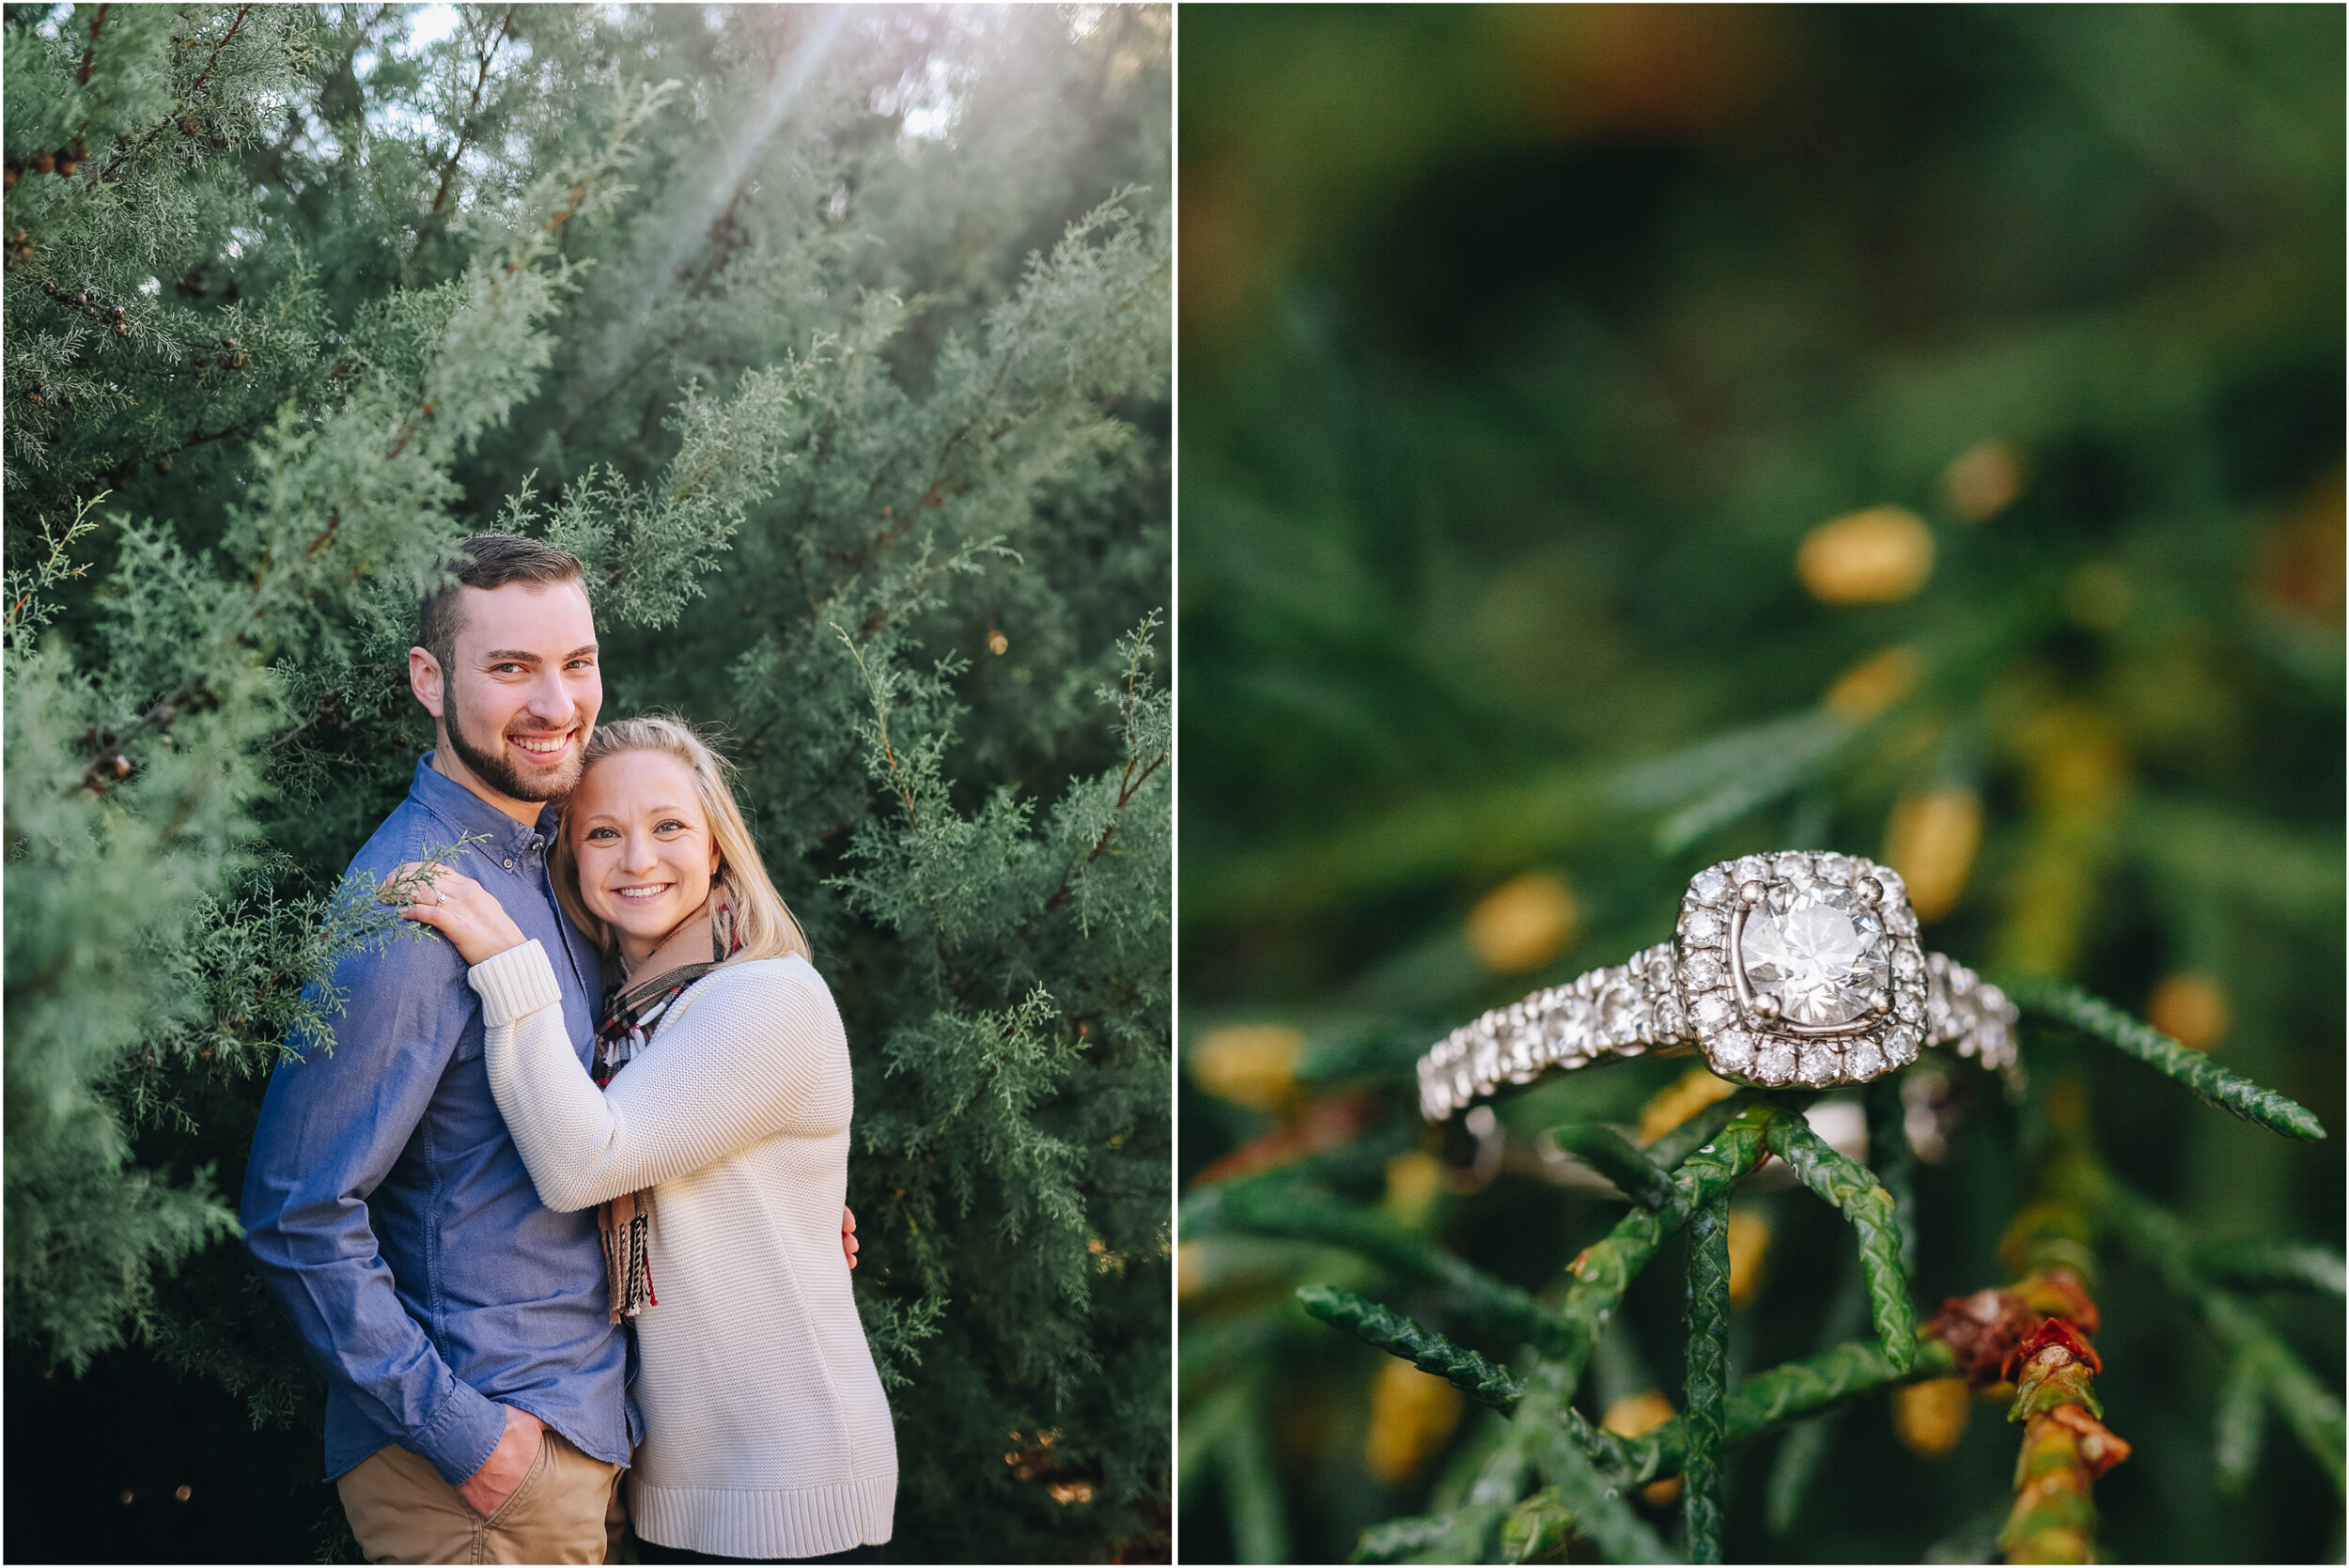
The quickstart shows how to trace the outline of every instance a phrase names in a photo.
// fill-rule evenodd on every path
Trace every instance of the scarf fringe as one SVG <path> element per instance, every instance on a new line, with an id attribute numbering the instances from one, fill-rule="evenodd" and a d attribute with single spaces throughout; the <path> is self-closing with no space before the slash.
<path id="1" fill-rule="evenodd" d="M 606 1202 L 599 1208 L 599 1228 L 607 1267 L 611 1323 L 618 1324 L 658 1302 L 649 1264 L 649 1236 L 654 1209 L 652 1189 L 646 1188 Z"/>

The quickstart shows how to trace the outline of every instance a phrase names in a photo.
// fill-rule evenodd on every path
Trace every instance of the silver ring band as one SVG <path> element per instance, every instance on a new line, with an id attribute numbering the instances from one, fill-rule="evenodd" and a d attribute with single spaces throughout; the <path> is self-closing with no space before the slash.
<path id="1" fill-rule="evenodd" d="M 1644 948 L 1625 964 L 1595 970 L 1486 1014 L 1453 1032 L 1417 1063 L 1421 1107 L 1425 1119 L 1439 1123 L 1507 1084 L 1525 1084 L 1551 1068 L 1570 1070 L 1675 1046 L 1699 1045 L 1717 1075 L 1751 1085 L 1828 1087 L 1867 1081 L 1915 1060 L 1922 1045 L 1948 1046 L 1993 1069 L 2015 1063 L 2016 1009 L 1999 988 L 1943 955 L 1921 953 L 1899 878 L 1869 862 L 1840 856 L 1787 855 L 1721 863 L 1692 879 L 1676 940 Z M 1782 905 L 1843 915 L 1842 934 L 1875 956 L 1881 977 L 1868 1005 L 1846 1019 L 1788 1019 L 1750 976 L 1738 939 L 1749 917 L 1767 918 Z"/>

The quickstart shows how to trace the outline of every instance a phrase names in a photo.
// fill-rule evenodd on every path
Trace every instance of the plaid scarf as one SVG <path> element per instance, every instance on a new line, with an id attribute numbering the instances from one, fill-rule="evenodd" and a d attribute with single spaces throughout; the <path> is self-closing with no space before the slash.
<path id="1" fill-rule="evenodd" d="M 742 945 L 724 908 L 713 917 L 713 960 L 672 970 L 631 986 L 615 986 L 607 996 L 604 1018 L 598 1029 L 591 1073 L 599 1089 L 606 1089 L 620 1070 L 647 1048 L 652 1034 L 678 996 L 737 952 Z M 650 1267 L 649 1232 L 653 1214 L 653 1192 L 649 1187 L 605 1202 L 599 1209 L 599 1229 L 606 1262 L 610 1301 L 609 1322 L 618 1324 L 657 1302 Z"/>

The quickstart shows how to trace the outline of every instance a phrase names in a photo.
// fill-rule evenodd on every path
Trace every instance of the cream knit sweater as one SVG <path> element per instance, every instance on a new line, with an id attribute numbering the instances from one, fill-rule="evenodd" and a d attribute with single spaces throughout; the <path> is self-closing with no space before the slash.
<path id="1" fill-rule="evenodd" d="M 634 1389 L 647 1426 L 630 1475 L 630 1504 L 638 1534 L 660 1545 L 738 1559 L 819 1556 L 890 1540 L 897 1468 L 891 1418 L 854 1304 L 840 1239 L 852 1085 L 843 1027 L 827 986 L 801 957 L 736 962 L 700 980 L 674 1002 L 646 1048 L 600 1093 L 582 1068 L 563 1027 L 558 984 L 535 939 L 472 968 L 469 981 L 483 999 L 487 1069 L 493 1094 L 546 1205 L 570 1212 L 647 1186 L 656 1188 L 650 1258 L 657 1301 L 635 1318 L 642 1371 Z"/>

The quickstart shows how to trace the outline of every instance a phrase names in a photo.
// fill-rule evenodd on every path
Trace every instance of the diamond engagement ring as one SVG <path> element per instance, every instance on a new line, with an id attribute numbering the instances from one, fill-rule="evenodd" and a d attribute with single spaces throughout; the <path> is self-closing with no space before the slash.
<path id="1" fill-rule="evenodd" d="M 1688 884 L 1673 940 L 1644 949 L 1624 965 L 1598 970 L 1493 1011 L 1454 1032 L 1417 1063 L 1423 1114 L 1440 1122 L 1506 1083 L 1527 1083 L 1550 1067 L 1571 1069 L 1672 1046 L 1698 1046 L 1714 1074 L 1743 1085 L 1822 1087 L 1866 1082 L 1915 1060 L 1922 1045 L 1947 1045 L 1994 1069 L 2015 1062 L 2016 1006 L 1997 987 L 1940 954 L 1924 954 L 1905 885 L 1896 873 L 1863 858 L 1828 853 L 1794 852 L 1723 862 L 1698 873 Z"/>

